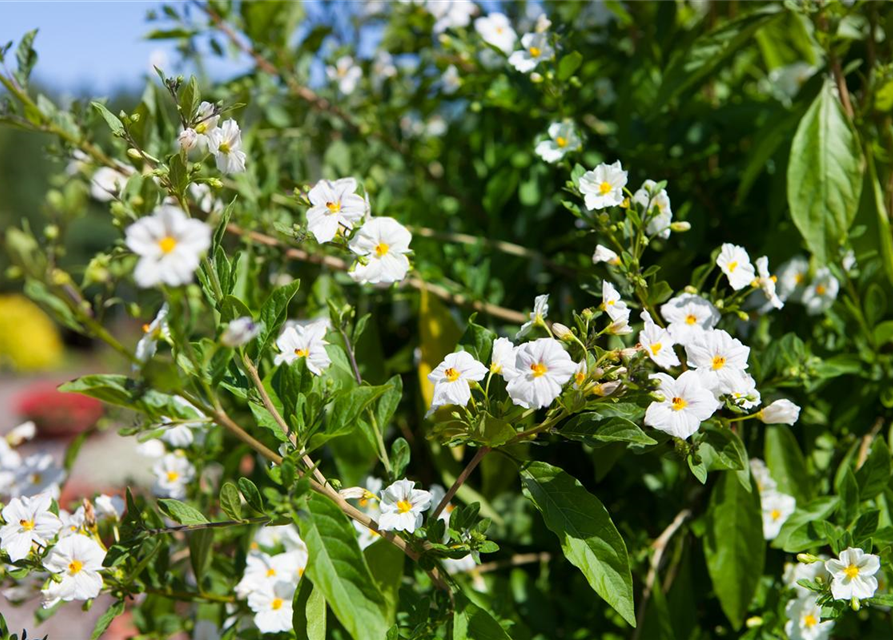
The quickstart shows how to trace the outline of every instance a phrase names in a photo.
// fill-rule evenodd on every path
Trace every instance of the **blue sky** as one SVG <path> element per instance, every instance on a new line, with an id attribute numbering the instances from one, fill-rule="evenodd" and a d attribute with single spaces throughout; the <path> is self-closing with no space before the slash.
<path id="1" fill-rule="evenodd" d="M 13 40 L 17 43 L 23 33 L 35 28 L 40 28 L 35 44 L 39 57 L 34 79 L 62 93 L 75 94 L 108 94 L 121 85 L 139 90 L 151 69 L 150 60 L 162 61 L 164 69 L 170 73 L 183 71 L 173 66 L 177 58 L 173 42 L 144 40 L 145 34 L 158 25 L 145 21 L 147 10 L 160 8 L 161 2 L 126 1 L 108 2 L 83 2 L 74 0 L 51 2 L 33 0 L 18 2 L 2 0 L 0 4 L 0 44 Z M 235 64 L 214 60 L 209 71 L 214 77 L 236 71 Z"/>

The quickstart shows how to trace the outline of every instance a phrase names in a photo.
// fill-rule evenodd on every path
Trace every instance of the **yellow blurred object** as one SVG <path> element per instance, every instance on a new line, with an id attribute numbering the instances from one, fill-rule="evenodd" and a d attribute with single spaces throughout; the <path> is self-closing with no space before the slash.
<path id="1" fill-rule="evenodd" d="M 0 366 L 21 371 L 35 371 L 55 368 L 61 363 L 64 348 L 57 328 L 48 316 L 35 304 L 22 295 L 0 295 Z"/>
<path id="2" fill-rule="evenodd" d="M 454 319 L 447 308 L 437 298 L 430 295 L 424 286 L 420 291 L 419 321 L 420 325 L 420 346 L 421 356 L 419 364 L 419 376 L 422 393 L 426 406 L 430 406 L 433 399 L 433 384 L 427 379 L 427 375 L 441 362 L 446 355 L 453 352 L 462 334 Z"/>

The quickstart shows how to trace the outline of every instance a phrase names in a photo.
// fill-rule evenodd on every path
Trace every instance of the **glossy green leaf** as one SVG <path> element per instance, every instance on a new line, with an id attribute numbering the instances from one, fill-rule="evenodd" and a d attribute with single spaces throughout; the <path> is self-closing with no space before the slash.
<path id="1" fill-rule="evenodd" d="M 511 638 L 490 613 L 470 601 L 465 596 L 460 594 L 456 599 L 456 606 L 453 619 L 453 633 L 452 640 L 511 640 Z"/>
<path id="2" fill-rule="evenodd" d="M 293 629 L 298 640 L 326 640 L 326 602 L 322 592 L 314 587 L 309 579 L 305 578 L 301 580 L 295 593 L 293 604 Z"/>
<path id="3" fill-rule="evenodd" d="M 167 516 L 179 523 L 185 525 L 190 525 L 205 524 L 209 522 L 207 518 L 199 511 L 190 505 L 174 499 L 159 499 L 158 502 L 161 509 Z"/>
<path id="4" fill-rule="evenodd" d="M 234 520 L 242 520 L 241 497 L 236 485 L 231 482 L 227 481 L 221 486 L 219 498 L 221 508 L 227 516 Z"/>
<path id="5" fill-rule="evenodd" d="M 638 445 L 650 445 L 657 444 L 657 441 L 649 436 L 632 421 L 619 417 L 606 418 L 598 413 L 584 413 L 574 417 L 565 424 L 558 432 L 561 436 L 571 439 L 591 443 L 599 443 L 622 442 Z"/>
<path id="6" fill-rule="evenodd" d="M 793 496 L 799 504 L 804 504 L 812 498 L 812 482 L 807 471 L 806 462 L 797 441 L 789 427 L 785 425 L 766 425 L 765 430 L 765 459 L 773 479 L 777 482 L 779 491 Z"/>

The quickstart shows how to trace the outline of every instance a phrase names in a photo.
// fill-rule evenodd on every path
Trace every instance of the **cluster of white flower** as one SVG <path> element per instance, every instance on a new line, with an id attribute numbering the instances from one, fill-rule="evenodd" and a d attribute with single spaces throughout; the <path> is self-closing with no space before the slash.
<path id="1" fill-rule="evenodd" d="M 188 152 L 195 148 L 212 153 L 215 157 L 217 169 L 223 173 L 228 174 L 240 173 L 245 171 L 247 155 L 242 149 L 241 131 L 235 120 L 229 119 L 220 124 L 220 116 L 215 105 L 207 102 L 202 102 L 197 110 L 196 121 L 193 127 L 184 129 L 179 135 L 178 142 L 181 148 Z"/>
<path id="2" fill-rule="evenodd" d="M 329 79 L 337 84 L 340 92 L 345 95 L 349 95 L 353 93 L 362 77 L 362 69 L 356 64 L 351 56 L 347 55 L 340 57 L 334 64 L 326 67 L 326 74 Z"/>
<path id="3" fill-rule="evenodd" d="M 0 437 L 0 499 L 7 497 L 31 497 L 41 493 L 46 493 L 54 498 L 58 498 L 61 484 L 65 477 L 65 470 L 56 463 L 52 455 L 45 453 L 36 453 L 23 457 L 15 448 L 36 435 L 36 425 L 32 422 L 26 422 L 16 427 L 4 436 Z"/>
<path id="4" fill-rule="evenodd" d="M 506 15 L 498 12 L 493 12 L 488 15 L 476 19 L 474 25 L 477 32 L 486 43 L 508 55 L 512 53 L 517 38 L 517 34 L 513 28 L 509 19 Z"/>
<path id="5" fill-rule="evenodd" d="M 540 62 L 551 60 L 555 56 L 555 51 L 551 44 L 548 28 L 552 25 L 543 13 L 538 21 L 534 32 L 525 34 L 521 39 L 521 49 L 512 53 L 507 60 L 520 73 L 529 73 L 538 66 Z"/>
<path id="6" fill-rule="evenodd" d="M 52 509 L 54 497 L 50 492 L 43 492 L 30 497 L 24 496 L 11 499 L 0 513 L 4 522 L 0 530 L 0 550 L 6 553 L 10 562 L 18 562 L 33 553 L 49 574 L 41 578 L 45 585 L 42 590 L 44 607 L 50 607 L 61 601 L 88 600 L 98 596 L 103 586 L 102 571 L 106 552 L 96 533 L 95 518 L 119 520 L 125 508 L 121 497 L 101 495 L 90 508 L 94 521 L 88 523 L 84 506 L 72 513 L 59 508 L 57 516 Z"/>
<path id="7" fill-rule="evenodd" d="M 351 177 L 333 181 L 321 180 L 307 193 L 311 206 L 307 213 L 308 229 L 320 243 L 331 242 L 336 236 L 349 234 L 358 223 L 362 225 L 348 241 L 349 248 L 358 257 L 350 271 L 350 276 L 357 282 L 364 284 L 390 284 L 403 280 L 410 269 L 408 256 L 412 234 L 404 227 L 391 217 L 371 217 L 371 208 L 368 199 L 356 193 L 358 186 L 357 181 Z"/>
<path id="8" fill-rule="evenodd" d="M 758 488 L 761 505 L 763 525 L 763 532 L 765 540 L 774 540 L 778 535 L 783 525 L 794 512 L 796 508 L 796 501 L 794 497 L 778 490 L 777 483 L 772 477 L 766 465 L 762 460 L 755 458 L 750 460 L 750 468 Z"/>
<path id="9" fill-rule="evenodd" d="M 294 593 L 308 563 L 308 550 L 294 525 L 263 526 L 256 534 L 246 561 L 246 567 L 242 578 L 235 588 L 235 596 L 246 601 L 254 614 L 254 623 L 262 633 L 277 633 L 292 630 L 293 604 Z"/>
<path id="10" fill-rule="evenodd" d="M 778 295 L 782 300 L 803 303 L 809 315 L 817 315 L 825 312 L 836 300 L 840 287 L 839 281 L 832 274 L 828 267 L 819 267 L 810 278 L 810 263 L 804 256 L 796 256 L 781 266 L 778 271 L 777 288 Z"/>

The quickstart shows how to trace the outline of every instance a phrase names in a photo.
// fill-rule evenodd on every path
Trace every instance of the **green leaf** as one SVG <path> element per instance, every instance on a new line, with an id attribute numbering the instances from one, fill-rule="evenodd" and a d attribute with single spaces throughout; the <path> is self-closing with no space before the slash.
<path id="1" fill-rule="evenodd" d="M 320 589 L 315 589 L 309 579 L 303 578 L 300 582 L 293 601 L 293 628 L 298 640 L 325 640 L 326 634 L 326 601 Z"/>
<path id="2" fill-rule="evenodd" d="M 197 582 L 200 586 L 210 557 L 213 541 L 214 530 L 209 528 L 190 531 L 187 535 L 187 540 L 190 553 L 190 563 Z"/>
<path id="3" fill-rule="evenodd" d="M 870 180 L 870 199 L 875 213 L 876 231 L 872 236 L 876 237 L 880 247 L 880 254 L 884 271 L 887 276 L 889 283 L 893 284 L 893 230 L 891 230 L 890 219 L 886 207 L 884 193 L 877 176 L 873 155 L 869 153 L 867 157 L 868 172 L 865 179 Z"/>
<path id="4" fill-rule="evenodd" d="M 320 590 L 337 618 L 354 640 L 379 640 L 386 636 L 388 628 L 387 618 L 388 606 L 373 577 L 364 556 L 358 546 L 355 530 L 341 510 L 327 498 L 311 493 L 307 502 L 309 517 L 299 520 L 301 535 L 307 545 L 309 557 L 307 575 L 316 589 Z"/>
<path id="5" fill-rule="evenodd" d="M 493 342 L 497 336 L 495 333 L 487 328 L 475 323 L 476 314 L 472 314 L 468 321 L 467 328 L 460 339 L 459 343 L 465 351 L 469 353 L 480 362 L 486 365 L 490 360 Z"/>
<path id="6" fill-rule="evenodd" d="M 238 479 L 238 487 L 248 505 L 257 512 L 262 514 L 265 513 L 263 500 L 257 486 L 249 479 L 243 477 Z"/>
<path id="7" fill-rule="evenodd" d="M 574 478 L 557 467 L 541 462 L 533 462 L 521 470 L 524 495 L 531 500 L 541 513 L 548 528 L 559 537 L 562 549 L 568 560 L 582 571 L 592 588 L 632 626 L 636 625 L 631 574 L 626 546 L 603 504 Z"/>
<path id="8" fill-rule="evenodd" d="M 649 436 L 633 422 L 625 418 L 619 417 L 605 418 L 601 413 L 581 413 L 568 421 L 558 432 L 563 437 L 592 444 L 616 442 L 622 442 L 643 446 L 657 444 L 657 441 Z"/>
<path id="9" fill-rule="evenodd" d="M 98 111 L 110 128 L 113 134 L 120 135 L 124 133 L 124 126 L 121 120 L 113 114 L 102 104 L 94 101 L 90 104 Z"/>
<path id="10" fill-rule="evenodd" d="M 263 328 L 257 340 L 259 347 L 259 352 L 262 356 L 270 344 L 279 334 L 281 326 L 285 320 L 289 303 L 300 287 L 300 280 L 295 280 L 288 284 L 274 289 L 261 308 L 259 321 L 263 323 Z"/>
<path id="11" fill-rule="evenodd" d="M 836 484 L 836 491 L 840 499 L 840 520 L 844 526 L 847 526 L 855 520 L 858 515 L 861 498 L 860 497 L 859 486 L 851 467 L 847 464 L 842 474 L 838 474 L 838 480 Z"/>
<path id="12" fill-rule="evenodd" d="M 574 51 L 561 58 L 558 67 L 558 79 L 562 81 L 568 80 L 580 66 L 583 60 L 582 54 L 577 51 Z"/>
<path id="13" fill-rule="evenodd" d="M 735 630 L 740 629 L 749 606 L 754 596 L 763 569 L 765 554 L 759 491 L 746 492 L 733 473 L 723 473 L 713 487 L 706 517 L 706 531 L 704 539 L 704 551 L 708 569 L 715 591 L 724 612 Z"/>
<path id="14" fill-rule="evenodd" d="M 169 517 L 179 523 L 185 525 L 190 525 L 205 524 L 209 522 L 205 516 L 199 511 L 193 507 L 180 501 L 172 499 L 158 499 L 160 509 Z"/>
<path id="15" fill-rule="evenodd" d="M 678 95 L 689 93 L 697 86 L 706 80 L 731 58 L 733 54 L 746 44 L 750 43 L 755 33 L 784 14 L 779 7 L 767 7 L 747 13 L 736 19 L 722 23 L 714 30 L 695 39 L 689 47 L 672 58 L 663 76 L 654 105 L 660 108 Z"/>
<path id="16" fill-rule="evenodd" d="M 392 442 L 390 458 L 391 466 L 393 477 L 398 478 L 404 477 L 404 472 L 410 461 L 410 448 L 408 443 L 403 437 L 399 437 Z"/>
<path id="17" fill-rule="evenodd" d="M 807 471 L 806 463 L 797 441 L 789 427 L 785 425 L 766 425 L 765 432 L 764 456 L 772 477 L 777 482 L 779 491 L 793 496 L 799 505 L 807 503 L 812 498 L 812 482 Z"/>
<path id="18" fill-rule="evenodd" d="M 708 425 L 703 429 L 704 435 L 699 444 L 698 453 L 706 471 L 726 471 L 733 470 L 739 472 L 738 476 L 743 488 L 749 492 L 751 488 L 748 455 L 743 443 L 737 434 L 728 429 Z"/>
<path id="19" fill-rule="evenodd" d="M 466 596 L 459 594 L 456 599 L 456 606 L 453 621 L 453 633 L 452 640 L 511 640 L 510 636 L 488 612 L 470 601 Z"/>
<path id="20" fill-rule="evenodd" d="M 874 439 L 871 444 L 870 452 L 865 462 L 856 473 L 856 480 L 859 487 L 860 499 L 864 501 L 874 498 L 888 486 L 893 470 L 890 450 L 882 437 Z"/>
<path id="21" fill-rule="evenodd" d="M 787 176 L 787 198 L 793 220 L 810 250 L 821 264 L 834 260 L 841 243 L 845 240 L 859 203 L 862 186 L 863 165 L 860 144 L 844 111 L 830 77 L 800 123 L 792 144 Z"/>
<path id="22" fill-rule="evenodd" d="M 234 520 L 242 520 L 241 499 L 240 494 L 236 486 L 232 482 L 228 481 L 221 486 L 219 499 L 221 508 L 228 517 Z"/>
<path id="23" fill-rule="evenodd" d="M 368 564 L 371 573 L 386 602 L 387 624 L 394 624 L 399 603 L 399 590 L 404 573 L 405 555 L 399 548 L 385 540 L 379 540 L 362 551 Z"/>
<path id="24" fill-rule="evenodd" d="M 201 100 L 201 94 L 195 76 L 190 76 L 190 80 L 182 90 L 179 101 L 179 107 L 184 118 L 188 121 L 193 117 Z"/>
<path id="25" fill-rule="evenodd" d="M 816 499 L 804 505 L 798 504 L 797 510 L 791 515 L 782 527 L 777 537 L 772 542 L 772 546 L 790 553 L 796 553 L 825 544 L 824 535 L 816 525 L 829 517 L 839 507 L 839 498 L 832 496 Z"/>
<path id="26" fill-rule="evenodd" d="M 340 392 L 335 396 L 327 422 L 325 432 L 314 435 L 307 449 L 311 451 L 317 448 L 330 439 L 347 435 L 356 429 L 359 424 L 362 414 L 379 398 L 392 388 L 389 384 L 377 386 L 367 386 L 357 387 Z"/>
<path id="27" fill-rule="evenodd" d="M 33 42 L 39 30 L 35 29 L 26 33 L 22 38 L 16 52 L 16 56 L 18 66 L 14 76 L 19 84 L 23 87 L 28 86 L 31 73 L 37 61 L 38 57 L 36 50 L 33 47 Z"/>
<path id="28" fill-rule="evenodd" d="M 108 608 L 98 619 L 91 635 L 91 640 L 98 640 L 106 631 L 116 617 L 124 612 L 125 606 L 124 601 L 117 601 Z M 2 637 L 7 637 L 4 633 Z"/>

